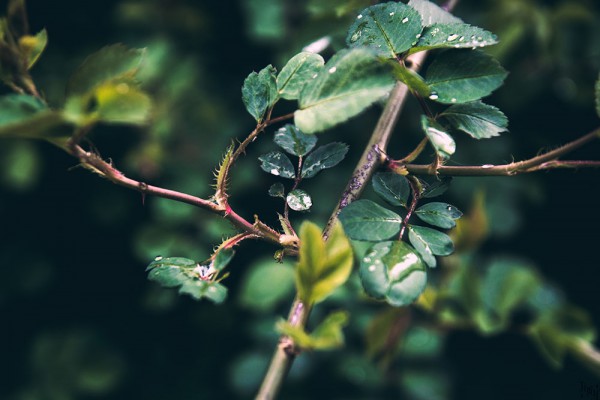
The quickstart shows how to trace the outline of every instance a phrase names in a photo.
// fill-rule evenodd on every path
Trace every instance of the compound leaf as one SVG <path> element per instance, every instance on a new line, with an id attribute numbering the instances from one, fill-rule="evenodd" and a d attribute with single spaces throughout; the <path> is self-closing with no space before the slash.
<path id="1" fill-rule="evenodd" d="M 372 182 L 374 191 L 392 206 L 401 206 L 405 207 L 407 203 L 410 191 L 410 187 L 407 178 L 401 175 L 389 172 L 384 172 L 380 173 L 376 173 L 373 178 Z"/>
<path id="2" fill-rule="evenodd" d="M 362 199 L 351 203 L 340 211 L 339 218 L 343 225 L 347 235 L 354 240 L 376 241 L 385 240 L 399 233 L 402 219 L 399 215 L 369 200 Z"/>

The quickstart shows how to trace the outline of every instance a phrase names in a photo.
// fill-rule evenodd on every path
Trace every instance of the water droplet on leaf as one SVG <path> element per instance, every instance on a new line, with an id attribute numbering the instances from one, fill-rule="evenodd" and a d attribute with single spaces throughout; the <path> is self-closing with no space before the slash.
<path id="1" fill-rule="evenodd" d="M 403 18 L 401 22 L 404 23 L 406 23 L 410 20 L 408 19 L 410 18 L 407 17 Z"/>
<path id="2" fill-rule="evenodd" d="M 453 41 L 457 39 L 460 36 L 456 34 L 452 34 L 448 36 L 447 41 Z"/>
<path id="3" fill-rule="evenodd" d="M 331 74 L 333 73 L 336 72 L 337 68 L 336 67 L 332 67 L 327 71 Z"/>
<path id="4" fill-rule="evenodd" d="M 159 255 L 157 256 L 156 256 L 154 260 L 157 261 L 159 261 L 163 259 L 163 257 Z"/>
<path id="5" fill-rule="evenodd" d="M 435 92 L 431 92 L 430 96 L 429 94 L 429 99 L 433 100 L 437 100 L 439 97 L 437 93 Z"/>
<path id="6" fill-rule="evenodd" d="M 278 170 L 274 168 L 275 169 L 271 169 L 270 173 L 277 176 L 280 174 Z"/>

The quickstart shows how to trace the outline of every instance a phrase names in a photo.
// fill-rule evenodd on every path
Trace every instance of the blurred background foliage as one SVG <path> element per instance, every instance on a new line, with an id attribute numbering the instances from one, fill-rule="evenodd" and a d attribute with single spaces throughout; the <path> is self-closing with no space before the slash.
<path id="1" fill-rule="evenodd" d="M 0 298 L 0 399 L 15 400 L 248 398 L 254 394 L 277 339 L 273 324 L 286 313 L 293 295 L 292 262 L 277 266 L 270 257 L 274 248 L 260 243 L 244 243 L 238 251 L 226 282 L 231 296 L 224 305 L 193 301 L 146 280 L 144 268 L 157 255 L 205 259 L 221 238 L 233 232 L 225 221 L 204 211 L 162 199 L 146 198 L 100 180 L 77 166 L 76 161 L 49 144 L 5 139 L 0 147 L 0 218 L 2 222 Z M 254 126 L 240 99 L 240 87 L 247 74 L 270 63 L 280 68 L 289 57 L 320 38 L 326 57 L 343 46 L 347 28 L 357 11 L 372 2 L 364 0 L 245 0 L 217 2 L 147 0 L 59 1 L 30 0 L 27 5 L 32 32 L 47 28 L 50 44 L 31 74 L 50 105 L 63 104 L 65 81 L 87 55 L 109 43 L 122 42 L 131 47 L 146 47 L 148 56 L 140 77 L 154 101 L 152 120 L 145 128 L 98 126 L 90 136 L 101 155 L 137 179 L 201 196 L 210 196 L 212 172 L 229 142 L 243 138 Z M 582 385 L 599 381 L 569 356 L 558 371 L 518 329 L 528 315 L 513 314 L 509 299 L 505 314 L 479 316 L 476 324 L 452 330 L 458 314 L 450 312 L 440 325 L 427 314 L 427 298 L 413 309 L 390 309 L 363 297 L 356 277 L 311 315 L 315 322 L 341 306 L 352 313 L 344 350 L 303 354 L 295 363 L 281 398 L 380 398 L 437 399 L 576 398 Z M 545 310 L 565 298 L 578 309 L 568 314 L 586 326 L 600 324 L 598 261 L 596 250 L 600 221 L 596 191 L 600 176 L 597 170 L 557 171 L 510 178 L 455 178 L 446 198 L 470 216 L 455 237 L 465 246 L 430 275 L 437 281 L 450 274 L 458 291 L 480 283 L 488 297 L 473 300 L 471 311 L 492 301 L 494 282 L 509 282 L 501 289 L 507 292 L 528 279 L 543 280 L 545 291 L 530 301 Z M 468 22 L 498 33 L 501 43 L 490 50 L 511 73 L 504 86 L 488 102 L 501 108 L 510 119 L 510 134 L 482 142 L 457 137 L 456 163 L 501 163 L 522 159 L 582 135 L 599 124 L 593 110 L 593 84 L 600 68 L 600 4 L 594 0 L 462 0 L 455 13 Z M 344 141 L 351 146 L 348 159 L 305 186 L 315 202 L 310 214 L 298 214 L 296 221 L 306 218 L 324 224 L 379 115 L 375 109 L 321 137 L 320 142 Z M 275 226 L 281 202 L 266 195 L 273 179 L 260 171 L 257 156 L 273 149 L 273 128 L 252 146 L 234 170 L 231 203 L 247 219 L 254 213 Z M 402 138 L 392 141 L 389 153 L 400 158 L 419 141 L 418 105 L 408 102 L 397 129 Z M 572 154 L 577 159 L 597 159 L 597 145 Z M 398 332 L 393 341 L 378 332 Z"/>

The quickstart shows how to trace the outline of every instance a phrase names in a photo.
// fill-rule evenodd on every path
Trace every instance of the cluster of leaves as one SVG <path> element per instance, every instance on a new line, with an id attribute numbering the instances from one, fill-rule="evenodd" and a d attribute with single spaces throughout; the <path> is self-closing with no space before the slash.
<path id="1" fill-rule="evenodd" d="M 289 154 L 298 157 L 298 170 L 296 171 L 294 165 L 285 153 L 276 151 L 260 156 L 261 168 L 266 172 L 276 176 L 294 180 L 293 188 L 286 195 L 285 188 L 281 183 L 274 183 L 268 191 L 271 196 L 284 198 L 290 209 L 297 211 L 308 211 L 312 205 L 312 200 L 309 194 L 303 190 L 297 188 L 302 179 L 311 178 L 315 176 L 321 171 L 335 166 L 342 161 L 348 150 L 348 146 L 342 143 L 335 142 L 315 148 L 317 137 L 313 135 L 307 135 L 301 132 L 296 126 L 289 124 L 276 131 L 274 138 L 274 142 Z"/>

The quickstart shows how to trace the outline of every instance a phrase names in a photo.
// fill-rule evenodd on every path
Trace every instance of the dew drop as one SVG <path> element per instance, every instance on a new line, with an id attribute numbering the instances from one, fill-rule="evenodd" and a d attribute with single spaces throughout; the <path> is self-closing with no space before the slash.
<path id="1" fill-rule="evenodd" d="M 270 173 L 274 175 L 279 176 L 280 174 L 278 170 L 274 168 L 272 169 L 271 169 Z"/>
<path id="2" fill-rule="evenodd" d="M 448 211 L 452 211 L 452 207 L 450 206 L 448 206 L 447 209 Z"/>
<path id="3" fill-rule="evenodd" d="M 447 41 L 453 41 L 457 39 L 460 36 L 456 34 L 452 34 L 448 36 Z"/>
<path id="4" fill-rule="evenodd" d="M 404 23 L 406 23 L 410 20 L 408 19 L 410 18 L 407 17 L 403 18 L 401 22 Z"/>
<path id="5" fill-rule="evenodd" d="M 451 98 L 451 102 L 454 103 L 458 102 L 457 101 L 457 99 L 455 98 Z"/>
<path id="6" fill-rule="evenodd" d="M 363 18 L 363 15 L 361 14 L 360 13 L 357 17 L 357 19 L 359 19 Z"/>
<path id="7" fill-rule="evenodd" d="M 420 33 L 416 35 L 417 40 L 418 39 L 422 36 L 421 35 Z"/>
<path id="8" fill-rule="evenodd" d="M 429 99 L 433 100 L 437 100 L 439 97 L 437 93 L 435 92 L 431 92 L 430 96 L 429 94 Z"/>
<path id="9" fill-rule="evenodd" d="M 465 37 L 463 36 L 462 35 L 459 39 L 460 42 L 464 41 Z"/>
<path id="10" fill-rule="evenodd" d="M 336 67 L 332 67 L 327 71 L 331 74 L 333 73 L 336 72 L 337 68 Z"/>
<path id="11" fill-rule="evenodd" d="M 362 31 L 358 30 L 351 36 L 350 41 L 350 42 L 354 43 L 355 42 L 361 37 L 362 33 Z"/>
<path id="12" fill-rule="evenodd" d="M 376 270 L 376 266 L 374 265 L 370 265 L 368 269 L 370 272 L 374 272 Z"/>
<path id="13" fill-rule="evenodd" d="M 486 169 L 490 168 L 492 168 L 495 166 L 492 164 L 485 164 L 480 167 Z"/>
<path id="14" fill-rule="evenodd" d="M 395 12 L 390 12 L 389 14 L 390 16 L 394 16 L 395 14 Z"/>
<path id="15" fill-rule="evenodd" d="M 317 78 L 318 74 L 316 73 L 312 76 L 312 80 L 313 79 Z"/>
<path id="16" fill-rule="evenodd" d="M 157 261 L 159 261 L 163 259 L 163 257 L 159 255 L 157 256 L 156 256 L 154 260 Z"/>

